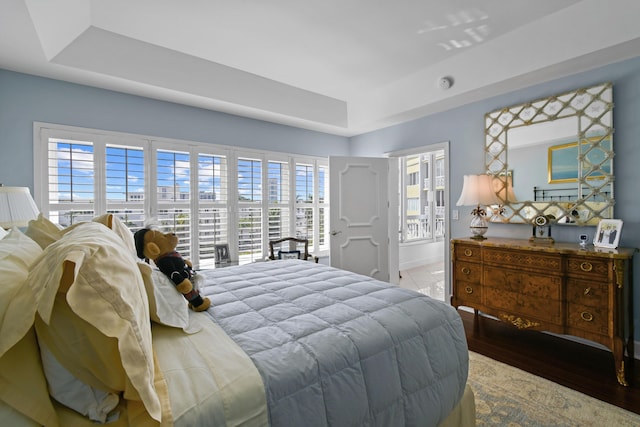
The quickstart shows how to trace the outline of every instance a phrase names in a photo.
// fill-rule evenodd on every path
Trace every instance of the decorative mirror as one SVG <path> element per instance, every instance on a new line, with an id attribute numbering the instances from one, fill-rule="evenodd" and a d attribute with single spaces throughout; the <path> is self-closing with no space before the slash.
<path id="1" fill-rule="evenodd" d="M 535 217 L 544 216 L 556 224 L 596 225 L 601 218 L 613 218 L 614 197 L 612 101 L 612 86 L 610 82 L 490 112 L 485 115 L 485 162 L 487 173 L 494 176 L 495 189 L 503 205 L 493 207 L 492 222 L 532 223 Z"/>

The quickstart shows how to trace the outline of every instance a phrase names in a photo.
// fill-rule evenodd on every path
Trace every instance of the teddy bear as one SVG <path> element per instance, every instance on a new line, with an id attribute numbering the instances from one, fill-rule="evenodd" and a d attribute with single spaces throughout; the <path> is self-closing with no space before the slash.
<path id="1" fill-rule="evenodd" d="M 191 262 L 183 257 L 175 250 L 178 242 L 178 237 L 172 233 L 163 233 L 159 230 L 148 228 L 144 228 L 134 232 L 134 238 L 137 256 L 142 259 L 153 260 L 157 267 L 175 284 L 176 288 L 185 298 L 189 303 L 189 307 L 197 312 L 206 310 L 211 304 L 209 298 L 203 298 L 196 287 L 194 287 L 192 280 L 194 276 Z"/>

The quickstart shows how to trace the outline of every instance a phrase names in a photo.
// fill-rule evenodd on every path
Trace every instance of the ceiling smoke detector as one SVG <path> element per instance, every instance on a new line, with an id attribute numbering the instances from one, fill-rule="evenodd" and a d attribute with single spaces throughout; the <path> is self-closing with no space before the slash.
<path id="1" fill-rule="evenodd" d="M 443 90 L 446 90 L 450 88 L 453 84 L 453 80 L 449 77 L 443 77 L 438 80 L 438 87 Z"/>

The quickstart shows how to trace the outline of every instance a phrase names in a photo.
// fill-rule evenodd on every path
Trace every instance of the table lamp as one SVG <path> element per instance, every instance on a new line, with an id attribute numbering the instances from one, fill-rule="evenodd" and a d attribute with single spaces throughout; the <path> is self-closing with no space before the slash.
<path id="1" fill-rule="evenodd" d="M 7 229 L 13 227 L 26 227 L 29 221 L 37 218 L 39 211 L 30 193 L 29 188 L 25 187 L 5 187 L 0 184 L 0 227 Z"/>
<path id="2" fill-rule="evenodd" d="M 479 175 L 465 175 L 462 192 L 460 197 L 456 204 L 458 206 L 476 206 L 471 213 L 473 217 L 470 223 L 470 227 L 472 234 L 472 239 L 479 240 L 487 239 L 484 236 L 488 228 L 488 223 L 485 218 L 487 213 L 485 208 L 480 205 L 499 205 L 501 202 L 496 193 L 494 187 L 494 177 L 485 174 Z"/>

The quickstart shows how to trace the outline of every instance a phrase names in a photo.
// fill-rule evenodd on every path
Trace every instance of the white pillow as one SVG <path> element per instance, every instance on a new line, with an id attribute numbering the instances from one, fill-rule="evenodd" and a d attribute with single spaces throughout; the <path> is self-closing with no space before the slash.
<path id="1" fill-rule="evenodd" d="M 54 223 L 45 217 L 40 213 L 37 219 L 29 221 L 25 234 L 38 243 L 43 249 L 52 243 L 58 240 L 65 234 L 71 231 L 84 222 L 76 223 L 64 229 L 60 226 Z M 112 214 L 105 214 L 93 218 L 92 222 L 100 223 L 106 226 L 118 235 L 123 241 L 125 245 L 136 261 L 137 258 L 133 234 L 119 218 Z"/>
<path id="2" fill-rule="evenodd" d="M 26 282 L 30 266 L 42 252 L 39 245 L 16 228 L 12 228 L 0 241 L 0 276 L 2 280 L 0 289 L 0 419 L 9 425 L 18 420 L 25 421 L 24 417 L 28 417 L 39 425 L 51 426 L 57 424 L 55 412 L 49 396 L 45 377 L 43 372 L 34 331 L 32 327 L 36 310 L 35 298 L 31 288 Z M 22 422 L 14 425 L 26 425 Z"/>
<path id="3" fill-rule="evenodd" d="M 32 326 L 35 314 L 34 294 L 31 288 L 25 284 L 31 263 L 43 252 L 38 244 L 14 227 L 0 242 L 0 276 L 2 280 L 0 288 L 0 357 L 20 340 Z"/>
<path id="4" fill-rule="evenodd" d="M 61 365 L 54 356 L 44 342 L 39 342 L 40 352 L 44 371 L 47 379 L 49 392 L 54 399 L 94 421 L 105 424 L 110 412 L 118 406 L 119 402 L 119 396 L 114 393 L 108 393 L 98 389 L 93 388 L 80 381 Z M 113 414 L 108 421 L 115 421 L 117 414 Z"/>
<path id="5" fill-rule="evenodd" d="M 8 233 L 9 232 L 4 229 L 5 228 L 0 227 L 0 239 L 1 239 L 7 235 Z"/>
<path id="6" fill-rule="evenodd" d="M 189 321 L 188 304 L 185 298 L 177 291 L 173 282 L 169 279 L 160 271 L 143 262 L 138 261 L 137 265 L 142 275 L 149 303 L 149 310 L 151 320 L 157 323 L 178 328 L 187 328 Z"/>
<path id="7" fill-rule="evenodd" d="M 36 219 L 29 221 L 25 234 L 28 236 L 41 246 L 44 250 L 47 246 L 56 241 L 61 237 L 63 233 L 61 227 L 44 217 L 41 212 Z"/>

